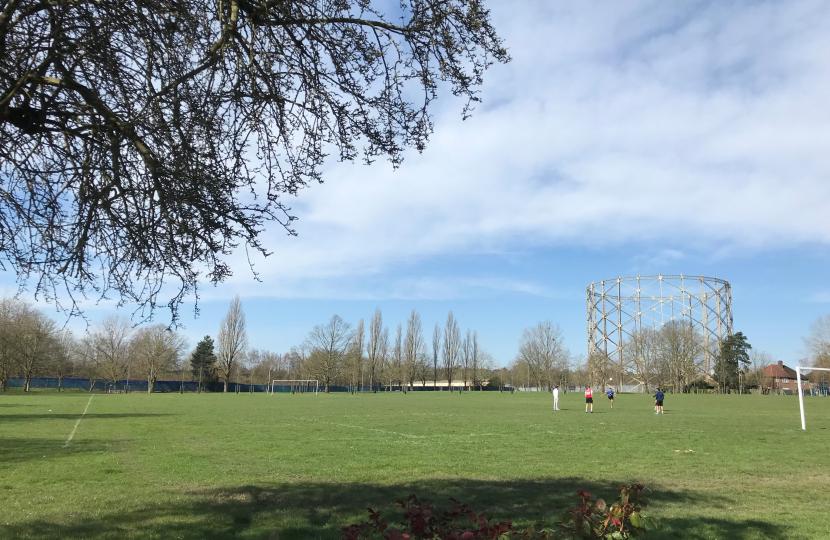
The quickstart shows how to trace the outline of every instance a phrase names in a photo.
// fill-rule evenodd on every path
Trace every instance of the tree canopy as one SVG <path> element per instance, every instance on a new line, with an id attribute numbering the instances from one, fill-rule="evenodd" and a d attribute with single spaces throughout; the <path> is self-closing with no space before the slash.
<path id="1" fill-rule="evenodd" d="M 428 107 L 442 86 L 466 100 L 462 114 L 470 112 L 487 67 L 509 59 L 482 0 L 403 0 L 399 3 L 364 0 L 129 0 L 109 2 L 94 0 L 0 0 L 0 265 L 15 272 L 21 287 L 34 283 L 35 293 L 76 312 L 78 296 L 116 294 L 122 303 L 135 302 L 141 314 L 150 318 L 159 301 L 168 304 L 175 323 L 180 303 L 204 282 L 219 283 L 232 273 L 226 258 L 238 248 L 269 255 L 259 236 L 269 222 L 277 222 L 293 236 L 293 216 L 284 198 L 321 179 L 321 167 L 328 155 L 344 160 L 387 158 L 397 167 L 406 148 L 424 149 L 433 127 Z"/>
<path id="2" fill-rule="evenodd" d="M 195 350 L 191 353 L 190 360 L 192 375 L 193 379 L 199 383 L 201 387 L 217 381 L 217 358 L 214 351 L 214 340 L 209 336 L 205 336 L 196 346 Z"/>
<path id="3" fill-rule="evenodd" d="M 751 363 L 748 351 L 753 347 L 747 342 L 746 336 L 740 331 L 729 336 L 721 342 L 718 356 L 716 360 L 715 373 L 715 377 L 717 381 L 722 388 L 737 388 L 739 371 L 742 367 L 747 366 Z"/>

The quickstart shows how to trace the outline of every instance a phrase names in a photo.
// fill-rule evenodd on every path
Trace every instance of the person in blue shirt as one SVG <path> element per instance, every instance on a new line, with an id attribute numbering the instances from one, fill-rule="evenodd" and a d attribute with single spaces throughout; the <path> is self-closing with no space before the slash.
<path id="1" fill-rule="evenodd" d="M 663 406 L 664 394 L 659 387 L 654 395 L 655 399 L 655 414 L 663 413 L 664 415 Z"/>
<path id="2" fill-rule="evenodd" d="M 611 402 L 611 407 L 613 410 L 614 398 L 615 393 L 613 389 L 613 388 L 609 387 L 606 393 L 606 394 L 608 398 Z"/>

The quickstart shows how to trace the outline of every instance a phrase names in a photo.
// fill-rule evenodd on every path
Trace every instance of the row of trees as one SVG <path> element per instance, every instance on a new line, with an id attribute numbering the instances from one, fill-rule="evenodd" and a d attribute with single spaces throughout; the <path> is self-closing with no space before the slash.
<path id="1" fill-rule="evenodd" d="M 492 357 L 480 348 L 477 332 L 469 330 L 462 336 L 453 313 L 449 312 L 444 328 L 435 323 L 432 334 L 431 349 L 425 338 L 420 316 L 414 309 L 406 321 L 406 327 L 398 323 L 393 336 L 384 324 L 381 309 L 376 309 L 369 324 L 368 333 L 364 329 L 364 320 L 360 320 L 354 329 L 336 314 L 327 324 L 315 326 L 302 344 L 292 350 L 292 355 L 298 358 L 306 373 L 312 378 L 319 379 L 324 386 L 339 383 L 354 386 L 390 386 L 395 385 L 413 387 L 418 383 L 424 386 L 430 381 L 437 387 L 439 379 L 450 385 L 455 381 L 460 381 L 464 387 L 480 387 L 493 366 Z"/>
<path id="2" fill-rule="evenodd" d="M 684 321 L 673 321 L 658 328 L 645 328 L 633 334 L 623 347 L 622 359 L 618 358 L 611 359 L 602 354 L 595 354 L 588 358 L 587 367 L 592 379 L 599 382 L 606 382 L 616 376 L 618 381 L 623 378 L 644 386 L 646 391 L 658 387 L 672 387 L 675 391 L 686 392 L 698 387 L 708 387 L 713 384 L 721 392 L 733 391 L 743 384 L 744 376 L 759 385 L 759 370 L 753 370 L 749 352 L 751 347 L 743 333 L 738 332 L 719 342 L 707 340 L 695 327 Z"/>
<path id="3" fill-rule="evenodd" d="M 114 316 L 107 317 L 79 340 L 69 332 L 58 328 L 53 320 L 27 303 L 11 299 L 0 300 L 0 390 L 5 390 L 9 377 L 18 376 L 24 379 L 23 389 L 28 392 L 31 378 L 42 376 L 57 377 L 59 390 L 67 377 L 89 378 L 90 390 L 99 379 L 118 385 L 121 380 L 139 379 L 148 381 L 148 393 L 153 390 L 156 381 L 164 379 L 195 380 L 203 387 L 220 379 L 226 392 L 233 377 L 239 380 L 250 374 L 249 365 L 260 369 L 263 364 L 278 365 L 272 352 L 248 351 L 244 312 L 237 296 L 222 321 L 215 345 L 212 337 L 206 336 L 189 355 L 185 338 L 165 325 L 153 325 L 136 329 L 128 320 Z"/>
<path id="4" fill-rule="evenodd" d="M 184 337 L 162 324 L 136 329 L 125 319 L 110 316 L 79 340 L 69 332 L 60 330 L 50 318 L 22 302 L 7 299 L 0 304 L 0 388 L 4 389 L 9 376 L 24 377 L 24 390 L 28 391 L 31 378 L 39 376 L 53 376 L 59 378 L 59 388 L 66 377 L 90 378 L 90 388 L 99 380 L 117 382 L 126 379 L 146 379 L 151 392 L 156 381 L 164 378 L 196 381 L 200 389 L 220 382 L 225 393 L 233 381 L 254 384 L 267 384 L 274 379 L 319 379 L 324 388 L 334 385 L 365 386 L 413 386 L 431 381 L 435 387 L 439 381 L 460 382 L 466 387 L 480 387 L 493 369 L 493 358 L 480 347 L 477 331 L 468 330 L 463 335 L 451 311 L 443 328 L 436 323 L 432 333 L 431 350 L 424 334 L 420 315 L 413 309 L 404 327 L 399 323 L 391 336 L 379 309 L 375 311 L 366 330 L 363 319 L 354 327 L 335 314 L 328 323 L 315 326 L 303 342 L 284 354 L 249 347 L 244 310 L 237 295 L 222 321 L 216 339 L 206 335 L 187 356 Z"/>
<path id="5" fill-rule="evenodd" d="M 63 371 L 63 360 L 67 357 L 66 337 L 58 331 L 53 321 L 24 303 L 11 300 L 2 300 L 0 304 L 0 389 L 5 390 L 8 377 L 16 375 L 24 377 L 24 387 L 27 391 L 30 381 L 48 366 L 50 370 L 57 372 Z"/>
<path id="6" fill-rule="evenodd" d="M 76 339 L 71 332 L 58 328 L 53 320 L 27 303 L 8 299 L 0 301 L 0 390 L 5 390 L 9 376 L 18 376 L 24 379 L 23 390 L 28 391 L 32 377 L 51 376 L 59 378 L 59 389 L 65 377 L 88 377 L 93 385 L 98 380 L 118 381 L 132 377 L 147 379 L 151 389 L 156 381 L 179 368 L 179 361 L 186 344 L 183 338 L 163 325 L 148 326 L 135 330 L 127 320 L 110 316 L 81 339 Z"/>
<path id="7" fill-rule="evenodd" d="M 563 343 L 561 328 L 547 320 L 524 330 L 516 358 L 504 375 L 519 386 L 530 386 L 547 390 L 555 386 L 618 386 L 622 381 L 642 385 L 648 391 L 659 386 L 670 386 L 680 391 L 688 391 L 696 386 L 707 387 L 713 382 L 720 391 L 736 389 L 741 385 L 760 385 L 763 377 L 762 369 L 774 360 L 766 353 L 750 354 L 751 347 L 742 333 L 738 332 L 720 343 L 707 343 L 701 334 L 691 326 L 680 321 L 673 322 L 656 329 L 645 329 L 632 335 L 624 345 L 622 357 L 610 358 L 600 352 L 586 357 L 573 357 Z"/>
<path id="8" fill-rule="evenodd" d="M 406 386 L 460 382 L 465 387 L 507 383 L 549 389 L 556 385 L 603 386 L 624 380 L 642 385 L 647 390 L 670 386 L 680 392 L 713 385 L 722 393 L 764 384 L 763 368 L 776 362 L 770 353 L 754 350 L 740 331 L 720 342 L 707 340 L 691 325 L 682 321 L 674 321 L 659 328 L 640 330 L 624 344 L 622 361 L 599 354 L 575 358 L 564 344 L 561 327 L 546 320 L 524 330 L 516 358 L 507 369 L 496 370 L 493 358 L 480 347 L 477 332 L 468 329 L 463 335 L 451 311 L 444 325 L 434 324 L 430 343 L 425 339 L 420 315 L 413 309 L 404 326 L 398 323 L 393 335 L 384 325 L 381 311 L 376 309 L 366 330 L 362 318 L 354 328 L 336 314 L 327 324 L 315 326 L 303 342 L 286 354 L 246 349 L 247 339 L 244 332 L 244 315 L 237 297 L 220 328 L 216 370 L 225 384 L 235 375 L 254 384 L 268 384 L 274 377 L 319 379 L 325 388 L 333 384 L 355 386 Z M 806 341 L 812 366 L 830 368 L 830 319 L 829 315 L 815 322 Z M 194 364 L 193 373 L 201 376 L 205 372 Z M 207 336 L 199 346 L 213 345 Z M 810 378 L 821 380 L 816 371 Z"/>
<path id="9" fill-rule="evenodd" d="M 199 344 L 191 358 L 191 368 L 200 383 L 217 379 L 223 382 L 225 388 L 233 375 L 254 384 L 266 384 L 275 379 L 318 379 L 325 390 L 332 385 L 382 387 L 424 385 L 458 381 L 465 387 L 481 387 L 493 367 L 493 358 L 480 347 L 477 332 L 468 330 L 462 335 L 454 315 L 450 312 L 443 328 L 438 324 L 432 329 L 431 350 L 424 334 L 421 317 L 414 309 L 404 324 L 398 323 L 393 333 L 384 325 L 382 311 L 377 308 L 366 329 L 363 318 L 354 327 L 336 314 L 326 324 L 316 325 L 301 344 L 282 354 L 248 348 L 244 327 L 244 316 L 237 297 L 222 323 L 218 341 L 218 349 L 214 355 L 211 337 L 206 336 Z"/>
<path id="10" fill-rule="evenodd" d="M 149 391 L 162 378 L 195 380 L 201 389 L 221 381 L 225 393 L 232 381 L 264 385 L 275 379 L 317 379 L 325 389 L 332 385 L 383 387 L 425 385 L 448 386 L 456 382 L 466 387 L 480 388 L 485 384 L 511 384 L 549 389 L 555 386 L 616 386 L 623 380 L 645 386 L 646 392 L 658 386 L 670 386 L 679 392 L 714 384 L 721 392 L 763 385 L 763 368 L 776 360 L 769 354 L 754 350 L 740 331 L 719 343 L 707 342 L 697 330 L 682 320 L 634 333 L 624 345 L 622 357 L 610 358 L 602 354 L 575 358 L 564 345 L 561 328 L 546 320 L 524 330 L 516 357 L 509 367 L 496 370 L 493 358 L 481 348 L 477 332 L 468 329 L 463 334 L 451 311 L 443 326 L 435 324 L 428 342 L 419 313 L 413 309 L 405 324 L 398 323 L 392 332 L 384 325 L 382 311 L 377 308 L 366 329 L 362 318 L 354 327 L 335 314 L 328 323 L 315 326 L 303 342 L 286 353 L 249 348 L 244 311 L 237 295 L 220 325 L 216 340 L 206 335 L 188 355 L 184 338 L 162 324 L 135 329 L 125 318 L 108 317 L 79 340 L 31 305 L 12 299 L 0 300 L 0 389 L 5 390 L 9 376 L 23 377 L 26 392 L 33 377 L 50 376 L 59 378 L 78 377 L 115 382 L 129 378 L 147 380 Z M 815 322 L 805 343 L 813 366 L 830 368 L 830 315 Z M 819 372 L 811 378 L 823 380 Z"/>

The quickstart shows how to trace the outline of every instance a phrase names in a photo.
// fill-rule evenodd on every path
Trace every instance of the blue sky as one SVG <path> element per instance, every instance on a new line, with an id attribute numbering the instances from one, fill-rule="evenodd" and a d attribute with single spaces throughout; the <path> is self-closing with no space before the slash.
<path id="1" fill-rule="evenodd" d="M 324 185 L 312 186 L 290 202 L 296 212 L 299 237 L 288 237 L 275 226 L 266 233 L 265 243 L 275 255 L 255 262 L 263 283 L 253 280 L 242 254 L 235 258 L 234 275 L 225 285 L 204 288 L 200 318 L 183 317 L 192 346 L 201 335 L 214 334 L 232 296 L 239 293 L 248 317 L 251 346 L 283 351 L 302 341 L 310 328 L 337 313 L 354 324 L 380 307 L 390 328 L 418 309 L 427 329 L 453 309 L 462 327 L 478 330 L 483 346 L 504 364 L 514 357 L 522 329 L 546 318 L 562 326 L 567 346 L 576 354 L 586 353 L 585 288 L 590 282 L 619 276 L 680 273 L 721 277 L 732 283 L 735 329 L 743 331 L 754 346 L 792 364 L 804 354 L 802 340 L 813 320 L 830 312 L 830 225 L 830 103 L 830 5 L 826 2 L 559 2 L 490 2 L 495 23 L 515 60 L 487 72 L 481 105 L 470 120 L 461 121 L 461 103 L 445 92 L 435 105 L 435 134 L 424 154 L 410 153 L 397 172 L 387 164 L 327 164 Z M 94 321 L 110 309 L 102 305 L 88 310 Z"/>

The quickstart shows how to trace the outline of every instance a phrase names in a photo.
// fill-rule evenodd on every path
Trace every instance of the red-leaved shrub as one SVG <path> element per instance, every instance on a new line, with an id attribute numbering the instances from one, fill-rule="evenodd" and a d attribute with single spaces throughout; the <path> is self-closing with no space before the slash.
<path id="1" fill-rule="evenodd" d="M 434 506 L 411 495 L 405 500 L 395 501 L 403 510 L 403 519 L 397 527 L 390 527 L 379 512 L 369 508 L 369 520 L 342 528 L 345 540 L 511 540 L 524 539 L 528 540 L 601 539 L 617 540 L 630 538 L 657 527 L 657 520 L 641 515 L 641 510 L 649 502 L 642 494 L 645 486 L 634 484 L 630 486 L 623 486 L 615 503 L 609 507 L 602 499 L 593 500 L 591 494 L 582 490 L 576 490 L 581 505 L 566 512 L 550 523 L 541 522 L 521 530 L 513 528 L 513 521 L 495 522 L 484 513 L 476 513 L 461 502 L 451 499 L 453 506 L 442 512 L 436 512 Z"/>

